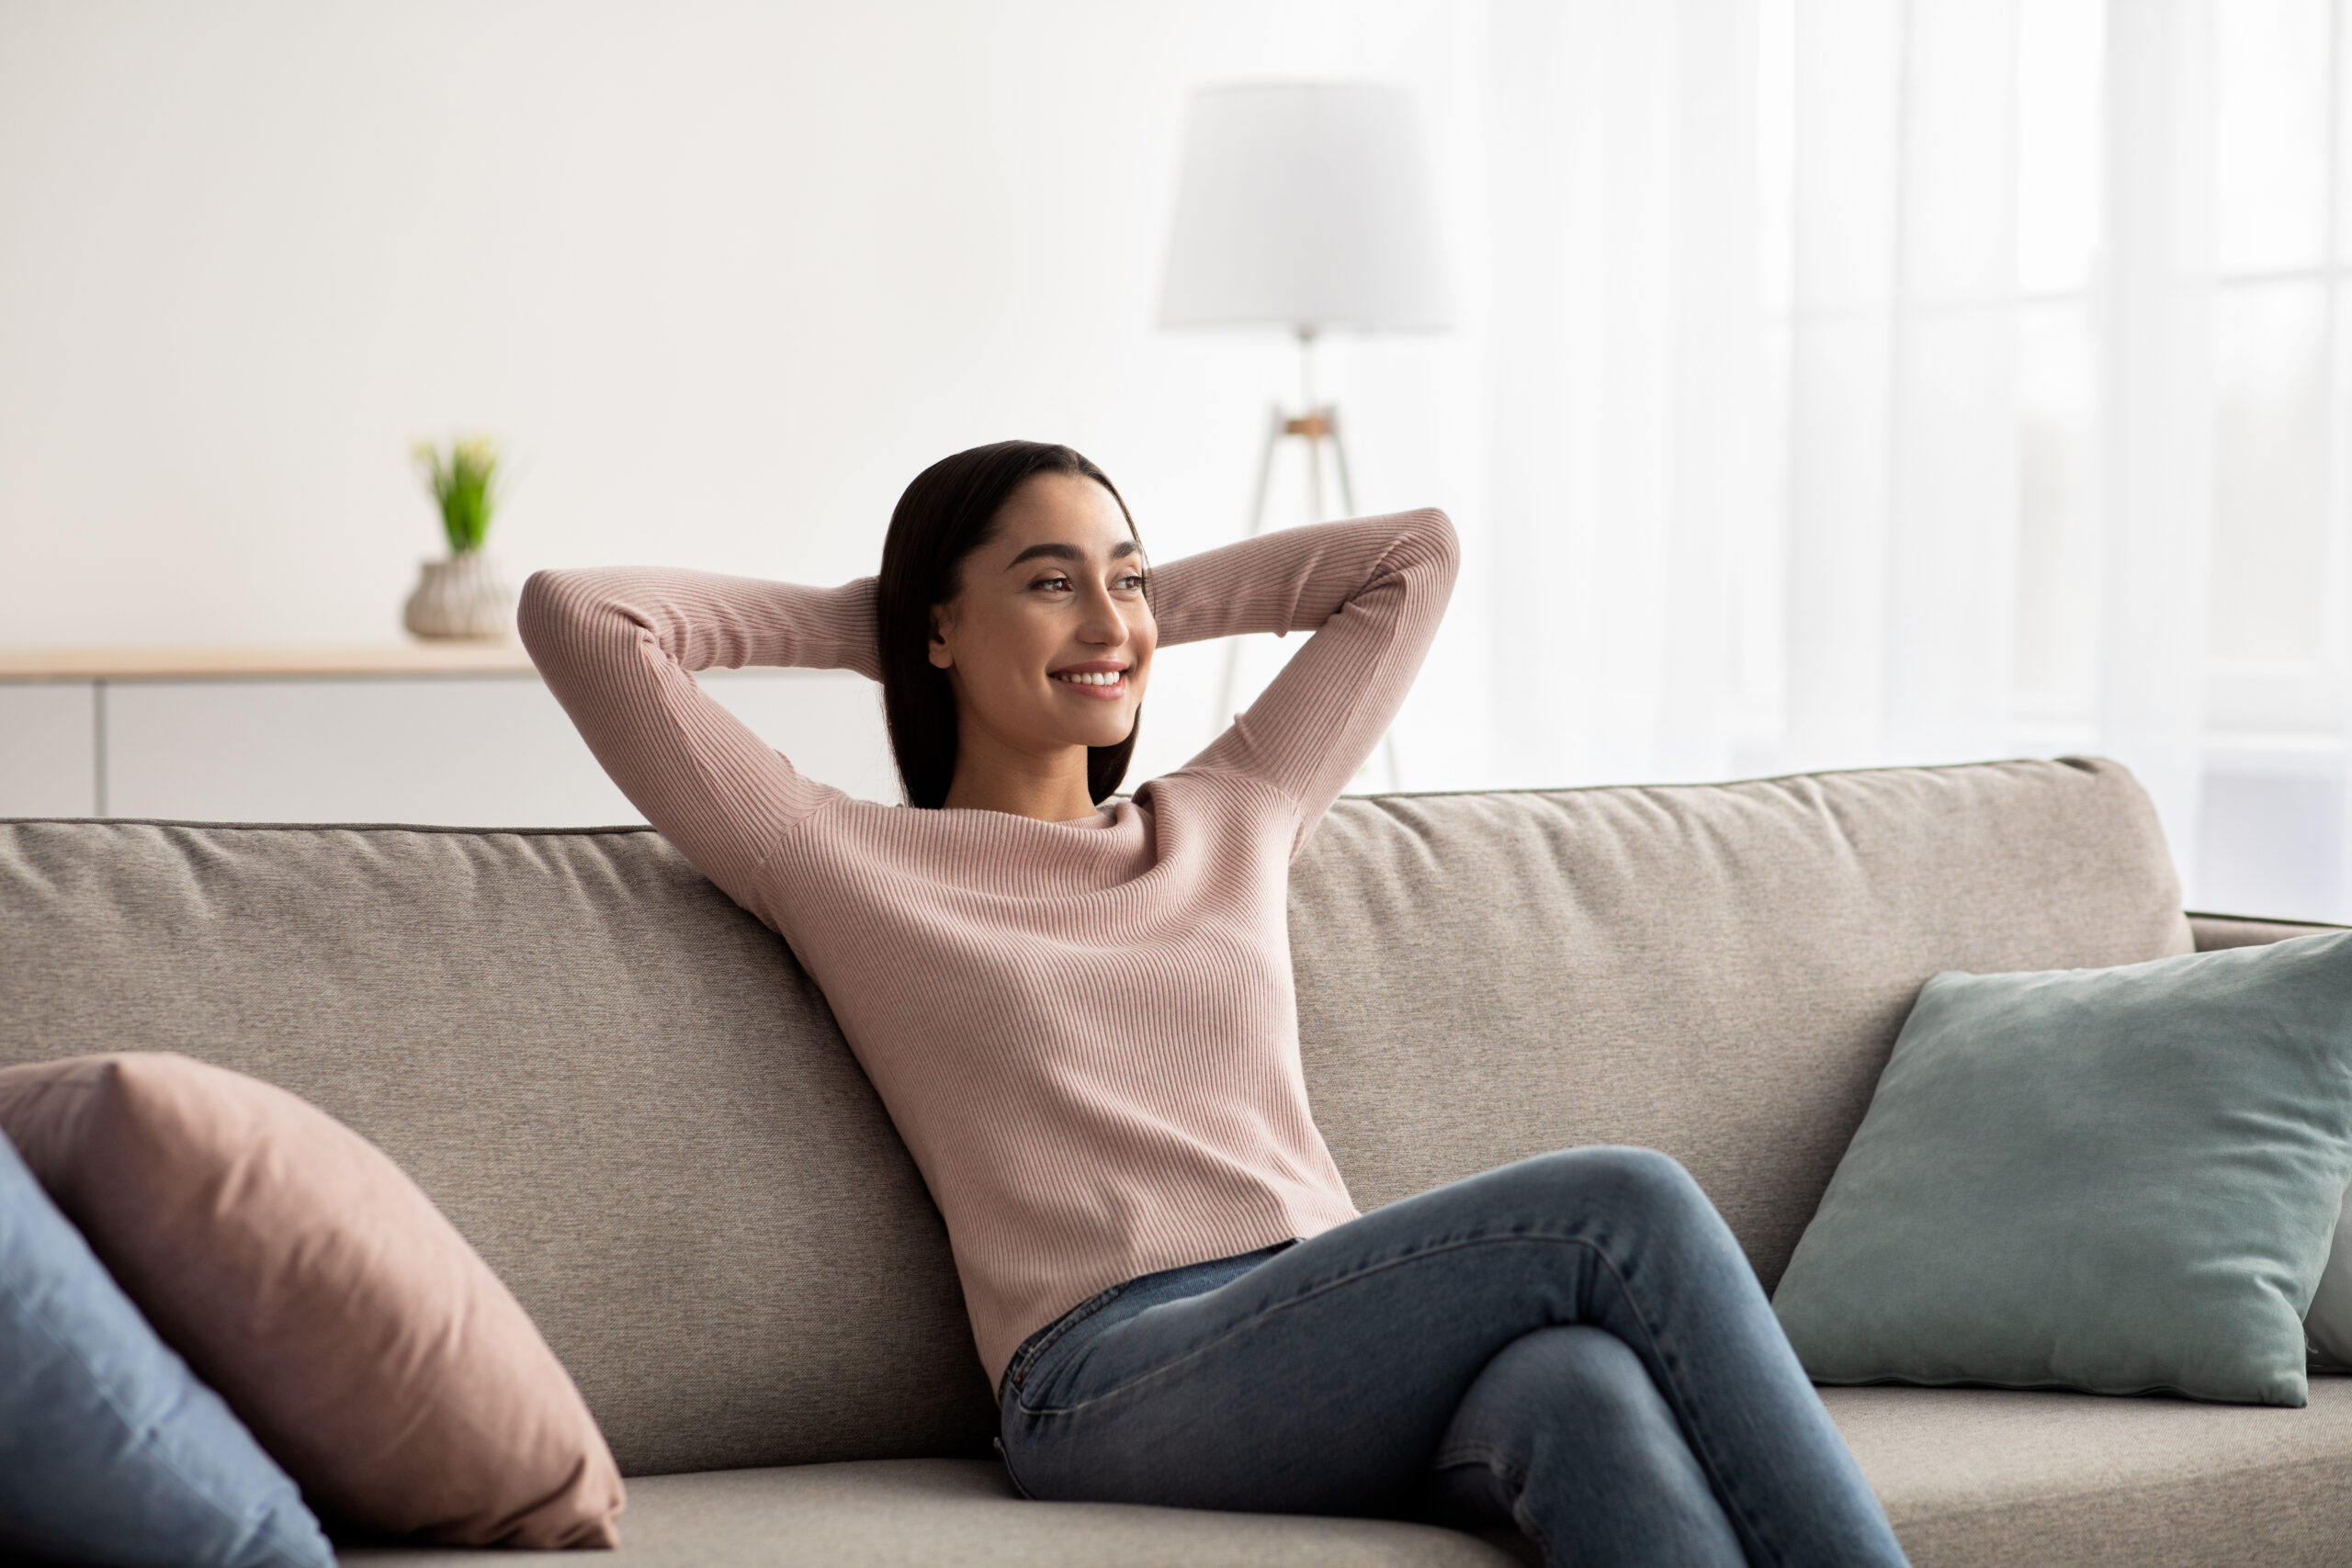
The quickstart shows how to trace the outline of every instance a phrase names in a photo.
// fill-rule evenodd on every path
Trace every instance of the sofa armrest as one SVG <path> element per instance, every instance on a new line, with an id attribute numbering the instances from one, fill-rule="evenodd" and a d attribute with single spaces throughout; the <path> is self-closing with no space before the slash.
<path id="1" fill-rule="evenodd" d="M 2187 917 L 2190 923 L 2197 951 L 2201 952 L 2269 943 L 2291 938 L 2346 928 L 2322 922 L 2271 919 L 2240 916 L 2188 911 Z"/>

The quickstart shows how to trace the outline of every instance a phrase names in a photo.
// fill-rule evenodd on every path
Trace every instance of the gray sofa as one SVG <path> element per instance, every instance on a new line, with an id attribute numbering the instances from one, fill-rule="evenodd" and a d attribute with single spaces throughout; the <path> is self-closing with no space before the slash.
<path id="1" fill-rule="evenodd" d="M 0 1064 L 119 1048 L 172 1048 L 257 1075 L 311 1099 L 384 1147 L 420 1182 L 515 1292 L 574 1374 L 631 1483 L 622 1566 L 1506 1564 L 1509 1545 L 1419 1525 L 1021 1502 L 989 1451 L 993 1417 L 936 1212 L 816 991 L 778 940 L 732 906 L 654 833 L 18 820 L 0 827 Z M 1814 1210 L 1919 984 L 1934 972 L 2102 965 L 2293 933 L 2262 922 L 2188 920 L 2152 810 L 2115 764 L 2069 760 L 1815 775 L 1727 785 L 1345 799 L 1293 871 L 1291 919 L 1306 1070 L 1318 1120 L 1362 1208 L 1532 1153 L 1591 1141 L 1650 1145 L 1679 1156 L 1723 1209 L 1769 1287 Z M 1918 1565 L 2352 1563 L 2352 1379 L 2320 1379 L 2300 1412 L 2035 1393 L 1877 1388 L 1824 1393 Z M 351 1546 L 345 1562 L 405 1565 L 479 1561 L 476 1554 Z"/>

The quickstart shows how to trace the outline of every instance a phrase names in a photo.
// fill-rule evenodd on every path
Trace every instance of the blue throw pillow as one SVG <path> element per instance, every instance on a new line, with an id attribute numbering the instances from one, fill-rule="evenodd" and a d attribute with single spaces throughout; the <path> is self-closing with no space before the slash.
<path id="1" fill-rule="evenodd" d="M 1774 1306 L 1805 1369 L 1818 1382 L 2064 1387 L 2110 1393 L 2168 1392 L 2218 1401 L 2301 1405 L 2307 1400 L 2303 1325 L 2352 1171 L 2352 932 L 2093 970 L 1934 977 L 1921 990 L 1860 1126 L 1775 1292 Z"/>
<path id="2" fill-rule="evenodd" d="M 0 1136 L 0 1552 L 132 1568 L 333 1568 L 335 1556 L 296 1488 L 222 1402 L 160 1340 L 73 1226 L 54 1207 L 5 1136 Z"/>

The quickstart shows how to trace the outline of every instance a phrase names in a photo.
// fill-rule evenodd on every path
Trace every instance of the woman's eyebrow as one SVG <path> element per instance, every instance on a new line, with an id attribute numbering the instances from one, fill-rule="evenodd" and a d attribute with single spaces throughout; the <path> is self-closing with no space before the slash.
<path id="1" fill-rule="evenodd" d="M 1081 564 L 1085 558 L 1082 551 L 1070 545 L 1059 543 L 1042 543 L 1026 547 L 1007 563 L 1006 570 L 1035 558 L 1052 558 Z M 1137 554 L 1138 547 L 1133 539 L 1126 539 L 1114 547 L 1109 553 L 1114 560 Z"/>

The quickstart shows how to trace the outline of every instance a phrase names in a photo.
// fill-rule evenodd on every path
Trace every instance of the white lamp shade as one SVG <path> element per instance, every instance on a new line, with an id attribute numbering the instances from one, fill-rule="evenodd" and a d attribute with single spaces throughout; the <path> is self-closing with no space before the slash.
<path id="1" fill-rule="evenodd" d="M 1170 242 L 1160 322 L 1169 327 L 1282 325 L 1302 330 L 1425 331 L 1450 325 L 1450 309 L 1429 162 L 1412 100 L 1402 88 L 1369 83 L 1229 85 L 1200 89 L 1192 103 Z"/>

